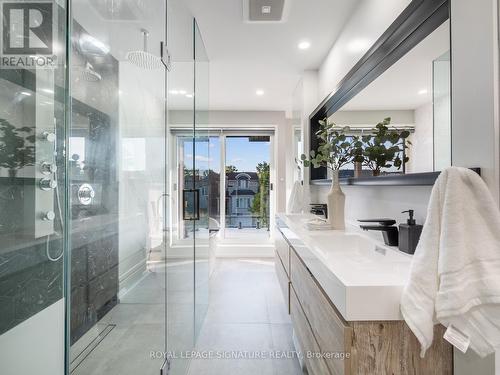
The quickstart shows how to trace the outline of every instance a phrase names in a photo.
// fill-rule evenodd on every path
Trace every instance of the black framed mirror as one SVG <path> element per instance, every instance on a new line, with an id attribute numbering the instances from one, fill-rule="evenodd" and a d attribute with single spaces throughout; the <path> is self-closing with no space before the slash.
<path id="1" fill-rule="evenodd" d="M 408 146 L 404 151 L 410 160 L 400 168 L 383 168 L 380 176 L 374 177 L 368 164 L 354 177 L 354 165 L 347 166 L 340 171 L 341 183 L 357 185 L 432 185 L 442 169 L 451 165 L 451 72 L 449 12 L 449 0 L 413 0 L 339 83 L 336 90 L 323 100 L 310 116 L 310 150 L 317 150 L 320 143 L 317 133 L 320 121 L 325 119 L 341 126 L 348 126 L 353 135 L 370 135 L 377 123 L 390 116 L 391 120 L 390 128 L 410 131 Z M 310 167 L 310 184 L 330 184 L 326 167 Z"/>

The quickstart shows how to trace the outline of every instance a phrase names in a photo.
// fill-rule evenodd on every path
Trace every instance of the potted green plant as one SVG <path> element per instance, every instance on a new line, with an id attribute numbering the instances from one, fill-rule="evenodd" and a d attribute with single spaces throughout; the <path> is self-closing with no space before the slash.
<path id="1" fill-rule="evenodd" d="M 403 152 L 411 142 L 407 139 L 411 133 L 406 130 L 390 129 L 389 126 L 392 118 L 388 117 L 376 125 L 371 135 L 362 136 L 362 152 L 364 165 L 371 169 L 374 176 L 379 176 L 381 172 L 382 168 L 386 168 L 395 167 L 399 170 L 404 163 L 408 162 L 409 158 L 408 156 L 401 157 Z"/>
<path id="2" fill-rule="evenodd" d="M 352 162 L 354 153 L 353 149 L 354 145 L 348 134 L 351 128 L 338 126 L 334 123 L 325 119 L 319 122 L 320 129 L 315 133 L 319 139 L 319 146 L 317 151 L 311 150 L 309 158 L 304 154 L 301 155 L 301 160 L 305 168 L 312 165 L 315 167 L 326 167 L 332 171 L 332 185 L 327 197 L 328 213 L 328 219 L 333 229 L 345 229 L 344 213 L 345 201 L 345 196 L 340 187 L 339 180 L 339 170 L 344 166 Z"/>

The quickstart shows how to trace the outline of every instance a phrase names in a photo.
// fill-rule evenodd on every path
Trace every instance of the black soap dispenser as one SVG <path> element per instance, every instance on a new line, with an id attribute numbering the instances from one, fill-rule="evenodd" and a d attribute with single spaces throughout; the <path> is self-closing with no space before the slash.
<path id="1" fill-rule="evenodd" d="M 406 224 L 399 224 L 399 249 L 404 252 L 410 254 L 414 254 L 416 248 L 422 231 L 423 225 L 417 225 L 414 216 L 414 210 L 408 210 L 401 213 L 409 213 L 409 217 Z"/>

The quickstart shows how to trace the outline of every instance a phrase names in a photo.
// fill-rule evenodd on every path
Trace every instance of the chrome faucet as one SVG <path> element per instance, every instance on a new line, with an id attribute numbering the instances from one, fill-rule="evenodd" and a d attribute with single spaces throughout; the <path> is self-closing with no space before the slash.
<path id="1" fill-rule="evenodd" d="M 378 222 L 378 225 L 360 225 L 360 228 L 366 231 L 370 230 L 381 231 L 384 239 L 385 244 L 391 246 L 398 246 L 399 242 L 398 229 L 395 225 L 396 221 L 392 219 L 381 218 L 379 219 L 363 219 L 357 221 L 364 223 L 374 223 Z"/>
<path id="2" fill-rule="evenodd" d="M 322 215 L 326 218 L 324 219 L 328 219 L 328 209 L 327 204 L 311 204 L 311 207 L 310 212 L 316 215 Z"/>

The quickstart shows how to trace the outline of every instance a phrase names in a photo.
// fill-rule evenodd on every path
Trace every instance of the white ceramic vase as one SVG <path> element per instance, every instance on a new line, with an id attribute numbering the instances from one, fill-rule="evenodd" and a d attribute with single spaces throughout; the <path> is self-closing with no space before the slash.
<path id="1" fill-rule="evenodd" d="M 345 220 L 344 216 L 345 202 L 345 196 L 343 192 L 340 187 L 339 180 L 339 170 L 334 170 L 333 172 L 331 188 L 327 196 L 328 214 L 328 220 L 333 229 L 338 230 L 345 230 Z"/>

